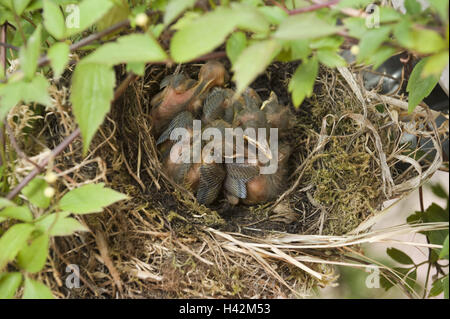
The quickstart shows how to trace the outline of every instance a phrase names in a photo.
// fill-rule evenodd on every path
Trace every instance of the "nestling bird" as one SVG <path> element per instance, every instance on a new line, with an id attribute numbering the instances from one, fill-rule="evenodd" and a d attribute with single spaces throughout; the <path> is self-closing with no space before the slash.
<path id="1" fill-rule="evenodd" d="M 168 176 L 176 183 L 195 193 L 198 203 L 207 205 L 212 204 L 223 190 L 229 203 L 235 205 L 241 203 L 252 205 L 272 200 L 278 196 L 282 190 L 287 168 L 287 160 L 290 154 L 290 147 L 286 144 L 280 144 L 278 153 L 271 151 L 272 136 L 268 136 L 269 128 L 277 128 L 284 133 L 290 126 L 290 108 L 279 104 L 276 94 L 271 92 L 269 99 L 263 102 L 255 90 L 248 88 L 239 96 L 235 96 L 234 91 L 223 87 L 228 77 L 222 64 L 215 62 L 209 62 L 201 67 L 197 82 L 179 73 L 164 78 L 160 85 L 162 91 L 151 100 L 154 133 L 157 138 L 156 144 L 162 155 L 163 167 Z M 194 120 L 201 118 L 203 126 L 200 139 L 194 138 Z M 170 139 L 171 135 L 177 127 L 185 129 L 186 135 L 179 136 L 177 140 Z M 272 168 L 274 158 L 278 160 L 277 169 L 273 174 L 263 174 L 262 168 Z M 194 161 L 194 150 L 202 150 L 198 163 Z M 224 138 L 230 134 L 225 131 L 232 127 L 233 138 L 229 140 Z M 260 139 L 261 128 L 265 136 L 264 140 Z M 237 144 L 240 135 L 244 140 Z M 209 140 L 204 140 L 210 134 Z M 255 129 L 255 136 L 251 129 Z M 188 149 L 189 153 L 183 154 Z M 217 130 L 207 130 L 212 128 Z"/>
<path id="2" fill-rule="evenodd" d="M 163 81 L 161 86 L 165 88 L 151 100 L 152 109 L 151 114 L 153 121 L 153 132 L 158 135 L 175 115 L 183 111 L 187 110 L 195 114 L 201 109 L 202 102 L 211 87 L 224 85 L 227 75 L 224 66 L 218 62 L 208 62 L 201 67 L 199 74 L 199 80 L 195 85 L 193 80 L 182 74 L 178 74 L 171 76 Z"/>
<path id="3" fill-rule="evenodd" d="M 288 107 L 283 105 L 279 104 L 276 94 L 272 91 L 268 100 L 264 101 L 260 109 L 265 113 L 267 121 L 270 127 L 279 129 L 279 133 L 282 134 L 286 132 L 291 126 L 291 119 L 293 115 Z"/>
<path id="4" fill-rule="evenodd" d="M 279 146 L 278 159 L 278 168 L 276 172 L 272 174 L 261 174 L 248 181 L 247 186 L 247 197 L 242 201 L 246 204 L 258 204 L 275 199 L 281 192 L 284 186 L 283 182 L 287 172 L 287 161 L 291 152 L 291 148 L 286 144 L 284 144 Z"/>
<path id="5" fill-rule="evenodd" d="M 279 195 L 283 188 L 283 180 L 286 175 L 287 165 L 287 160 L 291 152 L 290 147 L 286 144 L 282 144 L 279 149 L 278 156 L 278 168 L 276 172 L 272 174 L 260 174 L 260 163 L 253 164 L 245 163 L 241 164 L 237 163 L 230 164 L 226 164 L 227 174 L 225 182 L 225 188 L 226 196 L 230 204 L 235 205 L 241 201 L 247 205 L 258 204 L 275 199 Z"/>
<path id="6" fill-rule="evenodd" d="M 203 111 L 202 121 L 207 124 L 208 124 L 215 120 L 222 119 L 229 123 L 231 123 L 233 119 L 234 115 L 233 103 L 232 99 L 233 95 L 233 90 L 221 88 L 216 86 L 211 92 L 205 99 L 202 111 Z"/>
<path id="7" fill-rule="evenodd" d="M 187 146 L 191 151 L 193 144 L 199 142 L 192 139 L 193 133 L 192 129 L 193 125 L 193 121 L 192 112 L 184 111 L 175 116 L 168 127 L 161 135 L 157 142 L 164 151 L 163 156 L 163 164 L 166 172 L 176 183 L 181 185 L 194 192 L 199 203 L 207 205 L 211 204 L 216 199 L 222 188 L 223 181 L 226 173 L 220 157 L 216 163 L 213 156 L 211 156 L 211 160 L 206 158 L 213 153 L 214 148 L 211 148 L 209 153 L 202 151 L 201 159 L 201 163 L 193 163 L 193 157 L 190 153 L 188 162 L 184 162 L 181 155 L 181 146 Z M 176 128 L 185 128 L 189 136 L 183 136 L 181 141 L 180 148 L 174 150 L 174 142 L 169 139 L 171 132 Z M 231 127 L 230 125 L 222 120 L 216 120 L 211 123 L 212 127 L 219 128 Z M 214 144 L 222 149 L 223 139 L 218 140 L 214 139 Z M 176 160 L 172 160 L 171 155 L 175 155 Z M 208 128 L 207 125 L 204 129 Z"/>
<path id="8" fill-rule="evenodd" d="M 179 113 L 178 113 L 170 122 L 167 128 L 161 133 L 156 142 L 156 145 L 159 145 L 169 140 L 171 134 L 174 129 L 179 128 L 189 129 L 192 130 L 193 126 L 193 122 L 194 118 L 191 112 L 187 111 L 183 111 Z"/>

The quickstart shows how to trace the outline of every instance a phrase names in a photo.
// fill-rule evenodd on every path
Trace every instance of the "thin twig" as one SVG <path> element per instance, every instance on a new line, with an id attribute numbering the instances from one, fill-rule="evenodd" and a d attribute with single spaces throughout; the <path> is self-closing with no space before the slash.
<path id="1" fill-rule="evenodd" d="M 3 68 L 2 70 L 3 74 L 1 74 L 0 78 L 6 75 L 6 66 L 7 61 L 6 60 L 7 56 L 6 51 L 6 47 L 2 46 L 0 46 L 0 64 Z M 3 128 L 0 128 L 0 166 L 4 165 L 3 164 L 4 147 L 4 143 Z M 5 24 L 0 27 L 0 42 L 6 44 L 7 39 L 6 34 L 7 28 L 7 24 Z"/>
<path id="2" fill-rule="evenodd" d="M 7 29 L 7 25 L 5 24 L 0 27 L 0 44 L 4 44 L 5 45 L 0 45 L 0 62 L 3 68 L 4 75 L 6 75 L 7 59 L 6 48 L 8 47 L 6 33 Z"/>
<path id="3" fill-rule="evenodd" d="M 51 158 L 53 158 L 63 151 L 69 144 L 71 144 L 74 139 L 78 137 L 80 133 L 80 129 L 78 128 L 62 141 L 62 143 L 58 145 L 55 149 L 53 149 L 50 156 L 44 159 L 42 163 L 41 162 L 41 167 L 45 167 L 49 162 Z M 22 180 L 5 198 L 12 200 L 31 180 L 41 172 L 41 169 L 35 167 L 32 172 Z"/>
<path id="4" fill-rule="evenodd" d="M 337 4 L 341 1 L 339 0 L 333 0 L 326 2 L 322 3 L 318 3 L 310 6 L 296 9 L 290 10 L 288 12 L 289 15 L 294 15 L 309 12 L 315 11 L 320 9 L 332 6 Z"/>
<path id="5" fill-rule="evenodd" d="M 268 0 L 269 2 L 278 7 L 282 9 L 287 12 L 288 12 L 288 9 L 286 7 L 274 0 Z"/>
<path id="6" fill-rule="evenodd" d="M 28 156 L 23 152 L 19 146 L 12 130 L 8 123 L 5 121 L 4 125 L 9 137 L 10 142 L 19 157 L 30 163 L 37 168 L 38 168 L 43 171 L 43 167 L 42 167 L 35 162 L 28 158 Z"/>
<path id="7" fill-rule="evenodd" d="M 14 18 L 18 27 L 19 33 L 22 39 L 23 43 L 23 44 L 26 48 L 27 44 L 27 40 L 24 33 L 21 22 L 18 15 L 14 13 Z"/>
<path id="8" fill-rule="evenodd" d="M 219 59 L 227 56 L 225 51 L 216 51 L 218 52 L 213 52 L 194 59 L 189 62 L 198 62 L 210 60 Z"/>
<path id="9" fill-rule="evenodd" d="M 80 129 L 78 128 L 68 136 L 57 146 L 52 150 L 51 154 L 40 163 L 42 170 L 49 163 L 50 159 L 54 158 L 59 154 L 77 138 L 80 134 Z M 22 180 L 6 197 L 8 199 L 12 199 L 19 194 L 22 189 L 35 177 L 42 171 L 36 167 L 33 171 Z M 119 86 L 115 91 L 114 98 L 113 102 L 120 97 L 123 93 L 128 85 L 132 81 L 137 78 L 135 75 L 130 73 L 127 77 Z"/>
<path id="10" fill-rule="evenodd" d="M 3 41 L 4 40 L 0 41 L 0 48 L 1 46 L 3 51 L 3 48 L 7 49 L 5 48 L 11 49 L 17 51 L 19 51 L 19 48 L 13 45 L 3 42 Z"/>
<path id="11" fill-rule="evenodd" d="M 106 29 L 97 33 L 90 35 L 75 43 L 70 46 L 70 50 L 71 52 L 75 51 L 80 48 L 90 44 L 95 41 L 122 28 L 130 25 L 130 21 L 128 19 L 117 23 Z M 46 56 L 43 57 L 38 60 L 38 66 L 41 67 L 47 65 L 50 61 L 50 59 Z"/>

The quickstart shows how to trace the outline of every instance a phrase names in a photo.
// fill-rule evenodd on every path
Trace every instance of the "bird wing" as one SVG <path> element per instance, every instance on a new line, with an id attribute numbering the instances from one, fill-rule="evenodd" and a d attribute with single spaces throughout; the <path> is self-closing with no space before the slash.
<path id="1" fill-rule="evenodd" d="M 214 88 L 210 94 L 206 98 L 203 107 L 203 112 L 205 120 L 209 122 L 213 121 L 222 117 L 224 113 L 224 108 L 223 110 L 222 104 L 225 98 L 225 93 L 223 89 L 218 88 Z"/>
<path id="2" fill-rule="evenodd" d="M 259 167 L 251 164 L 239 163 L 228 163 L 227 165 L 226 163 L 227 174 L 231 177 L 240 180 L 246 180 L 250 179 L 259 175 Z"/>
<path id="3" fill-rule="evenodd" d="M 166 141 L 170 138 L 170 135 L 174 129 L 179 128 L 185 128 L 192 127 L 193 121 L 193 117 L 191 113 L 187 111 L 182 111 L 184 112 L 181 112 L 173 118 L 166 130 L 161 134 L 156 142 L 156 146 Z"/>
<path id="4" fill-rule="evenodd" d="M 203 164 L 200 168 L 200 176 L 199 187 L 197 193 L 197 199 L 200 204 L 211 204 L 217 197 L 219 193 L 224 179 L 226 174 L 225 171 L 221 165 L 214 163 L 210 164 Z"/>
<path id="5" fill-rule="evenodd" d="M 247 180 L 245 179 L 237 179 L 232 177 L 228 175 L 225 180 L 224 186 L 227 192 L 234 196 L 238 198 L 244 199 L 247 197 L 247 193 L 246 184 Z"/>

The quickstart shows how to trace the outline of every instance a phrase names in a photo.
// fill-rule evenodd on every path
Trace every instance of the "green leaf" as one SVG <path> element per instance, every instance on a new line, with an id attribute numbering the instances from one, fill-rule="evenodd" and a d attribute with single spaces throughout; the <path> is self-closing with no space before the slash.
<path id="1" fill-rule="evenodd" d="M 439 295 L 443 292 L 443 287 L 442 278 L 434 281 L 428 295 L 428 298 L 433 297 L 435 297 Z"/>
<path id="2" fill-rule="evenodd" d="M 71 7 L 72 11 L 68 12 L 68 9 L 64 10 L 68 13 L 66 17 L 66 28 L 67 26 L 65 37 L 68 37 L 76 34 L 82 32 L 102 18 L 113 6 L 113 2 L 109 0 L 83 0 L 79 5 Z"/>
<path id="3" fill-rule="evenodd" d="M 15 206 L 15 204 L 9 200 L 5 198 L 1 197 L 0 198 L 0 209 L 5 208 L 3 207 L 8 207 Z"/>
<path id="4" fill-rule="evenodd" d="M 419 223 L 448 222 L 449 218 L 448 208 L 445 209 L 434 203 L 433 203 L 423 212 L 418 211 L 412 215 L 407 218 L 407 223 Z M 441 230 L 436 230 L 432 231 L 420 232 L 428 237 L 428 241 L 432 244 L 443 245 L 449 233 L 448 229 Z M 431 254 L 429 259 L 435 262 L 439 259 L 439 251 L 435 250 L 431 250 Z"/>
<path id="5" fill-rule="evenodd" d="M 312 49 L 331 49 L 338 50 L 343 42 L 344 41 L 342 37 L 334 36 L 329 36 L 331 37 L 327 37 L 311 40 L 308 46 Z"/>
<path id="6" fill-rule="evenodd" d="M 54 299 L 54 297 L 50 289 L 42 283 L 40 282 L 27 277 L 25 277 L 24 291 L 22 299 Z"/>
<path id="7" fill-rule="evenodd" d="M 413 29 L 413 36 L 414 42 L 412 49 L 420 53 L 425 54 L 430 54 L 435 53 L 448 48 L 448 44 L 447 44 L 445 39 L 441 37 L 439 33 L 433 30 L 423 29 Z"/>
<path id="8" fill-rule="evenodd" d="M 265 34 L 269 32 L 270 24 L 262 14 L 256 8 L 252 6 L 234 2 L 231 4 L 232 12 L 232 18 L 235 22 L 237 27 L 244 30 L 251 31 L 257 33 Z"/>
<path id="9" fill-rule="evenodd" d="M 285 1 L 286 8 L 289 10 L 297 9 L 310 6 L 312 4 L 307 0 L 292 0 L 288 1 Z"/>
<path id="10" fill-rule="evenodd" d="M 444 297 L 445 299 L 449 299 L 449 278 L 448 273 L 442 280 L 443 287 L 444 293 Z"/>
<path id="11" fill-rule="evenodd" d="M 423 213 L 424 222 L 449 222 L 449 217 L 448 208 L 447 210 L 434 203 L 432 203 L 426 210 L 424 214 Z M 449 233 L 448 228 L 443 230 L 437 230 L 433 231 L 425 232 L 431 244 L 435 244 L 442 245 Z"/>
<path id="12" fill-rule="evenodd" d="M 264 4 L 263 0 L 241 0 L 242 3 L 256 7 L 259 6 L 263 6 Z M 227 2 L 229 1 L 227 0 L 223 0 Z M 300 0 L 295 0 L 298 1 Z"/>
<path id="13" fill-rule="evenodd" d="M 359 45 L 360 50 L 358 56 L 358 61 L 361 62 L 375 52 L 381 45 L 384 41 L 388 40 L 390 31 L 391 31 L 391 27 L 387 26 L 382 27 L 378 28 L 367 31 L 362 38 Z"/>
<path id="14" fill-rule="evenodd" d="M 64 71 L 69 61 L 70 48 L 68 44 L 64 42 L 58 42 L 53 44 L 48 51 L 47 55 L 50 60 L 51 65 L 53 70 L 53 77 L 58 79 Z"/>
<path id="15" fill-rule="evenodd" d="M 128 18 L 130 14 L 130 9 L 128 4 L 126 0 L 113 0 L 113 6 L 96 24 L 99 31 L 105 30 L 105 29 Z M 108 35 L 109 38 L 122 30 L 120 29 L 114 33 Z"/>
<path id="16" fill-rule="evenodd" d="M 348 34 L 353 37 L 361 39 L 368 30 L 369 30 L 366 26 L 365 19 L 357 17 L 351 17 L 343 20 L 343 22 L 345 26 L 348 30 Z"/>
<path id="17" fill-rule="evenodd" d="M 226 43 L 226 52 L 228 57 L 232 63 L 233 64 L 234 64 L 239 56 L 246 47 L 247 45 L 247 40 L 246 36 L 244 32 L 238 31 L 239 32 L 232 33 L 232 34 L 229 38 Z"/>
<path id="18" fill-rule="evenodd" d="M 396 10 L 392 8 L 388 7 L 383 7 L 383 6 L 379 8 L 379 15 L 380 19 L 379 22 L 383 24 L 384 23 L 388 23 L 397 21 L 401 19 L 402 19 L 403 15 Z"/>
<path id="19" fill-rule="evenodd" d="M 170 29 L 175 30 L 179 30 L 183 29 L 192 23 L 197 19 L 201 17 L 201 15 L 199 12 L 195 11 L 188 11 L 176 21 L 176 23 L 171 26 Z"/>
<path id="20" fill-rule="evenodd" d="M 23 82 L 21 86 L 22 93 L 21 94 L 22 99 L 21 99 L 24 103 L 28 103 L 35 102 L 44 105 L 50 105 L 50 98 L 48 92 L 49 86 L 50 86 L 46 78 L 42 74 L 38 74 L 33 78 L 31 82 Z"/>
<path id="21" fill-rule="evenodd" d="M 393 268 L 393 269 L 398 276 L 400 276 L 407 285 L 409 290 L 413 290 L 417 277 L 417 269 L 411 270 L 413 268 L 405 268 L 395 267 L 397 268 Z"/>
<path id="22" fill-rule="evenodd" d="M 170 0 L 166 7 L 164 14 L 164 18 L 163 20 L 165 25 L 168 25 L 174 20 L 184 11 L 190 8 L 194 5 L 196 1 L 194 0 Z"/>
<path id="23" fill-rule="evenodd" d="M 22 69 L 25 75 L 25 78 L 29 80 L 33 78 L 35 75 L 38 63 L 38 59 L 40 55 L 41 37 L 41 30 L 42 28 L 40 24 L 36 29 L 32 36 L 28 39 L 26 47 L 22 47 L 19 53 L 21 69 Z"/>
<path id="24" fill-rule="evenodd" d="M 343 0 L 338 3 L 337 8 L 341 9 L 346 8 L 364 8 L 369 4 L 373 2 L 372 0 Z"/>
<path id="25" fill-rule="evenodd" d="M 83 140 L 83 153 L 86 154 L 90 143 L 95 133 L 100 125 L 103 121 L 105 116 L 110 110 L 110 104 L 113 99 L 115 82 L 115 75 L 112 67 L 108 65 L 85 63 L 80 63 L 77 66 L 72 77 L 72 87 L 71 100 L 75 117 L 80 127 L 81 133 Z"/>
<path id="26" fill-rule="evenodd" d="M 315 80 L 318 73 L 319 67 L 318 59 L 314 57 L 309 60 L 302 63 L 296 70 L 294 74 L 289 83 L 288 89 L 292 96 L 292 100 L 295 107 L 299 107 L 305 98 L 306 97 L 310 97 L 312 94 Z"/>
<path id="27" fill-rule="evenodd" d="M 410 48 L 414 47 L 414 42 L 415 40 L 413 36 L 412 29 L 412 24 L 409 20 L 405 19 L 404 19 L 394 26 L 393 33 L 395 37 L 395 38 L 399 43 L 402 46 L 406 48 Z"/>
<path id="28" fill-rule="evenodd" d="M 433 9 L 439 14 L 444 21 L 448 21 L 448 20 L 449 0 L 428 0 L 428 2 Z"/>
<path id="29" fill-rule="evenodd" d="M 417 276 L 417 268 L 412 271 L 408 273 L 406 277 L 403 278 L 405 279 L 408 286 L 408 287 L 411 291 L 414 290 L 415 284 L 416 284 Z"/>
<path id="30" fill-rule="evenodd" d="M 280 25 L 278 29 L 274 34 L 274 37 L 281 39 L 289 40 L 304 39 L 312 39 L 327 36 L 335 33 L 342 29 L 342 28 L 335 26 L 330 24 L 324 20 L 320 19 L 315 13 L 305 13 L 307 14 L 296 15 L 290 16 L 283 21 Z"/>
<path id="31" fill-rule="evenodd" d="M 13 272 L 9 273 L 5 273 L 0 275 L 0 300 L 5 299 L 11 299 L 15 296 L 16 292 L 20 285 L 22 281 L 22 274 L 18 272 Z"/>
<path id="32" fill-rule="evenodd" d="M 405 8 L 408 14 L 413 15 L 419 14 L 421 12 L 422 8 L 420 3 L 416 0 L 405 0 L 404 3 Z"/>
<path id="33" fill-rule="evenodd" d="M 424 29 L 415 27 L 409 20 L 404 19 L 400 22 L 394 27 L 394 36 L 401 46 L 413 51 L 424 54 L 431 54 L 439 52 L 446 49 L 448 50 L 448 45 L 445 39 L 441 37 L 439 33 L 433 30 Z"/>
<path id="34" fill-rule="evenodd" d="M 275 40 L 266 40 L 257 42 L 256 42 L 245 49 L 237 59 L 233 66 L 234 76 L 233 78 L 236 83 L 236 94 L 240 94 L 258 75 L 264 71 L 281 49 L 281 45 Z"/>
<path id="35" fill-rule="evenodd" d="M 422 77 L 426 77 L 432 75 L 441 77 L 440 76 L 445 68 L 448 64 L 449 58 L 449 52 L 448 50 L 436 54 L 431 56 L 427 59 L 427 63 L 424 65 L 422 73 Z"/>
<path id="36" fill-rule="evenodd" d="M 149 29 L 151 33 L 155 39 L 159 38 L 162 33 L 163 32 L 165 28 L 164 24 L 160 23 L 158 24 L 149 26 Z"/>
<path id="37" fill-rule="evenodd" d="M 416 65 L 413 70 L 408 81 L 407 88 L 407 92 L 409 93 L 408 104 L 408 110 L 410 114 L 415 108 L 424 98 L 428 96 L 439 81 L 439 77 L 433 76 L 429 76 L 425 78 L 422 77 L 423 69 L 427 62 L 429 58 L 425 58 L 420 61 Z"/>
<path id="38" fill-rule="evenodd" d="M 43 232 L 47 233 L 51 236 L 66 236 L 71 235 L 79 231 L 88 231 L 89 229 L 84 226 L 79 222 L 76 219 L 68 217 L 71 214 L 68 212 L 59 212 L 57 213 L 53 213 L 46 216 L 35 223 L 37 229 Z"/>
<path id="39" fill-rule="evenodd" d="M 317 51 L 317 57 L 321 63 L 322 63 L 331 68 L 340 67 L 347 65 L 345 59 L 341 57 L 338 53 L 333 50 L 326 49 L 322 49 L 322 50 Z"/>
<path id="40" fill-rule="evenodd" d="M 59 203 L 60 208 L 65 211 L 71 212 L 77 214 L 83 214 L 94 213 L 103 211 L 103 208 L 121 200 L 127 199 L 127 196 L 114 190 L 108 188 L 104 188 L 104 183 L 99 183 L 97 184 L 90 184 L 82 186 L 71 191 L 63 196 Z"/>
<path id="41" fill-rule="evenodd" d="M 275 25 L 279 25 L 284 19 L 288 17 L 288 14 L 284 10 L 277 6 L 261 6 L 263 7 L 258 7 L 258 9 L 265 17 L 270 23 L 271 24 Z"/>
<path id="42" fill-rule="evenodd" d="M 386 252 L 391 258 L 399 263 L 407 265 L 413 265 L 414 263 L 412 259 L 405 253 L 395 248 L 388 248 Z"/>
<path id="43" fill-rule="evenodd" d="M 229 9 L 221 8 L 210 12 L 209 12 L 194 20 L 183 28 L 176 32 L 173 36 L 170 45 L 171 54 L 174 60 L 180 63 L 189 61 L 213 50 L 223 43 L 228 34 L 235 28 L 236 23 L 233 19 L 233 15 Z"/>
<path id="44" fill-rule="evenodd" d="M 132 34 L 130 35 L 122 36 L 115 42 L 104 44 L 94 52 L 82 60 L 83 63 L 94 63 L 103 64 L 111 66 L 116 64 L 133 62 L 137 63 L 160 62 L 164 61 L 168 58 L 166 54 L 159 45 L 157 41 L 147 34 Z"/>
<path id="45" fill-rule="evenodd" d="M 6 9 L 10 9 L 7 11 L 8 10 L 4 10 L 8 12 L 13 9 L 13 5 L 12 0 L 0 0 L 0 5 L 1 5 Z M 13 18 L 11 21 L 12 21 L 15 19 Z M 13 15 L 12 12 L 11 15 Z"/>
<path id="46" fill-rule="evenodd" d="M 449 259 L 449 236 L 448 234 L 443 244 L 443 247 L 440 252 L 439 257 L 441 259 Z"/>
<path id="47" fill-rule="evenodd" d="M 145 74 L 146 63 L 138 62 L 132 62 L 127 64 L 127 72 L 132 72 L 137 75 L 142 76 Z"/>
<path id="48" fill-rule="evenodd" d="M 33 220 L 33 216 L 31 212 L 27 207 L 23 206 L 14 206 L 10 207 L 7 207 L 0 211 L 0 217 L 5 217 L 12 218 L 23 221 L 27 222 L 31 222 Z"/>
<path id="49" fill-rule="evenodd" d="M 19 17 L 27 7 L 31 0 L 14 0 L 12 1 L 14 9 L 14 10 Z"/>
<path id="50" fill-rule="evenodd" d="M 0 271 L 8 262 L 13 261 L 19 251 L 26 245 L 26 242 L 34 228 L 34 226 L 29 224 L 21 223 L 12 226 L 6 231 L 0 239 Z"/>
<path id="51" fill-rule="evenodd" d="M 394 282 L 393 282 L 392 278 L 385 276 L 387 275 L 382 274 L 380 277 L 380 286 L 386 291 L 390 289 L 394 286 Z"/>
<path id="52" fill-rule="evenodd" d="M 50 99 L 48 93 L 49 84 L 46 78 L 41 74 L 37 74 L 30 82 L 24 80 L 16 82 L 8 83 L 4 85 L 0 84 L 0 121 L 8 114 L 9 110 L 21 101 L 28 104 L 29 103 L 34 102 L 45 105 L 50 104 Z"/>
<path id="53" fill-rule="evenodd" d="M 30 245 L 27 245 L 19 251 L 17 258 L 18 263 L 20 267 L 30 273 L 35 273 L 41 271 L 45 265 L 47 258 L 49 246 L 49 234 L 43 234 L 38 237 L 34 239 Z"/>
<path id="54" fill-rule="evenodd" d="M 289 42 L 292 58 L 294 60 L 306 60 L 311 53 L 310 45 L 310 41 L 305 39 L 299 39 L 301 40 L 297 40 L 289 41 Z"/>
<path id="55" fill-rule="evenodd" d="M 386 46 L 382 46 L 378 49 L 366 59 L 368 64 L 372 64 L 375 70 L 388 59 L 393 56 L 396 52 L 394 48 Z"/>
<path id="56" fill-rule="evenodd" d="M 433 184 L 430 184 L 430 186 L 432 193 L 438 197 L 443 199 L 448 200 L 449 197 L 447 193 L 444 189 L 441 184 L 437 183 Z"/>
<path id="57" fill-rule="evenodd" d="M 0 64 L 0 81 L 6 80 L 5 79 L 6 75 L 5 75 L 6 73 L 4 68 L 2 64 Z"/>
<path id="58" fill-rule="evenodd" d="M 65 37 L 66 30 L 65 21 L 59 5 L 50 0 L 43 0 L 43 11 L 44 25 L 47 31 L 54 37 L 59 40 Z"/>
<path id="59" fill-rule="evenodd" d="M 23 188 L 22 192 L 32 204 L 40 208 L 47 208 L 50 203 L 50 198 L 44 196 L 44 190 L 48 187 L 48 183 L 44 180 L 42 176 L 38 176 L 31 181 L 27 186 Z"/>

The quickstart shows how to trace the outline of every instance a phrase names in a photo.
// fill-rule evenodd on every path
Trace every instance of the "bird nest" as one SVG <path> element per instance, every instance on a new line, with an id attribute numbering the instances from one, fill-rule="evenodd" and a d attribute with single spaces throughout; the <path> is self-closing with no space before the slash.
<path id="1" fill-rule="evenodd" d="M 88 181 L 105 180 L 112 187 L 128 195 L 131 199 L 111 206 L 102 213 L 82 217 L 93 233 L 56 239 L 52 259 L 52 270 L 45 280 L 64 297 L 189 298 L 193 297 L 244 298 L 298 297 L 310 295 L 312 287 L 330 285 L 337 279 L 333 266 L 345 261 L 346 247 L 389 237 L 392 233 L 409 232 L 409 228 L 402 227 L 376 234 L 369 231 L 373 221 L 381 214 L 385 200 L 401 198 L 427 180 L 442 165 L 441 149 L 433 112 L 419 107 L 415 113 L 408 115 L 401 97 L 393 96 L 388 97 L 365 91 L 358 76 L 346 69 L 335 70 L 321 69 L 312 96 L 297 109 L 292 108 L 286 84 L 298 64 L 274 63 L 250 86 L 265 100 L 273 90 L 282 104 L 290 106 L 295 117 L 295 124 L 286 137 L 292 149 L 283 193 L 274 201 L 257 205 L 230 205 L 222 198 L 208 206 L 200 205 L 194 195 L 168 178 L 163 168 L 151 129 L 152 125 L 150 99 L 158 93 L 161 80 L 176 69 L 155 65 L 148 66 L 144 76 L 131 83 L 123 94 L 114 104 L 111 111 L 93 142 L 88 158 L 81 158 L 79 139 L 55 163 L 62 169 L 71 169 L 71 181 L 63 181 L 69 189 Z M 70 290 L 62 286 L 60 277 L 67 264 L 78 264 L 81 270 L 82 288 Z M 66 112 L 55 112 L 46 116 L 54 119 L 54 126 L 47 127 L 48 138 L 56 144 L 61 135 L 61 126 L 73 124 Z M 434 146 L 435 151 L 424 152 L 401 141 L 406 133 L 429 140 Z M 188 64 L 181 67 L 183 72 L 196 79 L 201 64 Z M 54 93 L 61 101 L 61 90 Z"/>

